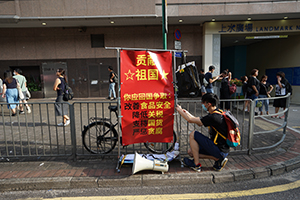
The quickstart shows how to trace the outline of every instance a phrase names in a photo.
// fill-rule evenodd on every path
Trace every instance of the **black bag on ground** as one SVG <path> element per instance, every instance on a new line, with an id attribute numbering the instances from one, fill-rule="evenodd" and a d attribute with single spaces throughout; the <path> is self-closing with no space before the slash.
<path id="1" fill-rule="evenodd" d="M 72 100 L 74 96 L 72 89 L 65 81 L 65 88 L 63 92 L 63 100 L 65 101 Z"/>

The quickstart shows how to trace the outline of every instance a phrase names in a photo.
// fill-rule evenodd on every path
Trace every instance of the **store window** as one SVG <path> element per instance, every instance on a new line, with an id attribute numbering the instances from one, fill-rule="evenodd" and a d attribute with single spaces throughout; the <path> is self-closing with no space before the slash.
<path id="1" fill-rule="evenodd" d="M 103 48 L 104 46 L 104 34 L 92 34 L 91 37 L 91 47 L 94 48 Z"/>

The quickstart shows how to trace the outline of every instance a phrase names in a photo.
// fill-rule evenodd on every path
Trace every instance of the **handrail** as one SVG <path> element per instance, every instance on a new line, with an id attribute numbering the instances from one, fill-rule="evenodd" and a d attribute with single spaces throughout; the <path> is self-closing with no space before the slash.
<path id="1" fill-rule="evenodd" d="M 287 119 L 288 115 L 290 101 L 290 97 L 291 95 L 289 92 L 287 95 L 280 97 L 263 98 L 259 98 L 254 100 L 250 100 L 250 106 L 251 112 L 250 110 L 249 129 L 249 142 L 248 153 L 249 155 L 253 152 L 252 151 L 269 149 L 273 148 L 281 144 L 284 140 L 286 136 Z M 275 128 L 276 129 L 266 131 L 254 132 L 254 119 L 262 116 L 255 116 L 255 112 L 254 112 L 256 105 L 257 101 L 259 101 L 269 99 L 283 99 L 281 98 L 286 98 L 287 100 L 286 105 L 288 106 L 281 112 L 279 112 L 271 115 L 269 116 L 274 116 L 280 114 L 284 114 L 285 116 L 283 124 L 279 127 Z M 269 146 L 261 147 L 253 147 L 253 136 L 255 135 L 269 133 L 277 131 L 283 128 L 283 134 L 280 140 L 274 144 Z"/>

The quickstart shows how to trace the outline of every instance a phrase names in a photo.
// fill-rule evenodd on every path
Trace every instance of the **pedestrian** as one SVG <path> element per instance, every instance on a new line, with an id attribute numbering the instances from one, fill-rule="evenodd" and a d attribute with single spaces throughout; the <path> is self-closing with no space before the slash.
<path id="1" fill-rule="evenodd" d="M 13 78 L 17 79 L 17 80 L 20 85 L 20 87 L 22 91 L 24 98 L 22 99 L 20 99 L 20 103 L 22 103 L 23 102 L 26 107 L 28 113 L 31 113 L 31 110 L 28 104 L 27 103 L 26 98 L 27 94 L 26 96 L 27 88 L 27 81 L 25 77 L 25 76 L 22 75 L 22 70 L 18 68 L 14 70 L 13 74 L 14 74 Z M 20 114 L 24 114 L 24 111 L 23 104 L 22 104 L 19 105 L 20 109 Z"/>
<path id="2" fill-rule="evenodd" d="M 275 97 L 281 97 L 287 95 L 287 87 L 289 84 L 288 80 L 285 77 L 285 73 L 283 72 L 277 72 L 276 74 L 277 82 L 275 88 Z M 279 99 L 274 99 L 273 105 L 275 108 L 275 113 L 278 113 L 279 109 L 282 108 L 283 108 L 284 111 L 286 107 L 286 98 L 283 98 Z M 279 115 L 274 115 L 276 116 L 272 116 L 272 118 L 278 118 L 278 116 Z M 282 119 L 286 116 L 284 115 L 280 117 L 279 118 Z"/>
<path id="3" fill-rule="evenodd" d="M 250 96 L 246 93 L 248 93 L 248 85 L 247 80 L 248 82 L 248 78 L 247 76 L 243 76 L 242 75 L 241 80 L 243 84 L 242 86 L 242 90 L 244 95 L 244 99 L 251 99 L 247 96 Z M 250 110 L 250 107 L 249 100 L 246 100 L 244 106 L 244 111 L 246 112 Z"/>
<path id="4" fill-rule="evenodd" d="M 209 68 L 209 71 L 205 74 L 205 78 L 208 83 L 206 87 L 205 88 L 207 93 L 214 93 L 213 87 L 212 83 L 219 79 L 220 75 L 219 75 L 214 78 L 213 79 L 213 75 L 212 75 L 215 69 L 215 66 L 211 65 Z"/>
<path id="5" fill-rule="evenodd" d="M 250 87 L 249 91 L 249 95 L 250 99 L 254 100 L 258 98 L 259 94 L 260 86 L 260 82 L 257 78 L 259 71 L 260 70 L 254 69 L 251 72 L 251 77 L 249 78 L 248 85 L 249 89 Z"/>
<path id="6" fill-rule="evenodd" d="M 205 74 L 203 69 L 200 69 L 199 80 L 200 80 L 201 88 L 201 92 L 202 96 L 201 94 L 202 97 L 206 92 L 205 85 L 204 84 Z"/>
<path id="7" fill-rule="evenodd" d="M 231 94 L 230 93 L 229 87 L 231 78 L 231 72 L 229 72 L 226 70 L 224 70 L 221 74 L 220 79 L 222 79 L 221 83 L 220 94 L 220 99 L 230 99 Z M 220 108 L 223 109 L 230 110 L 230 101 L 227 101 L 220 103 Z"/>
<path id="8" fill-rule="evenodd" d="M 199 162 L 199 158 L 204 159 L 211 159 L 215 161 L 213 168 L 214 170 L 219 171 L 225 166 L 228 160 L 227 157 L 230 149 L 223 137 L 217 137 L 215 143 L 214 140 L 217 135 L 215 129 L 223 135 L 227 135 L 227 126 L 225 120 L 222 115 L 214 112 L 222 112 L 217 107 L 219 100 L 216 94 L 211 93 L 207 93 L 202 96 L 202 108 L 210 113 L 202 118 L 194 116 L 184 109 L 179 105 L 176 106 L 176 109 L 181 116 L 189 123 L 193 123 L 199 125 L 197 126 L 214 127 L 209 129 L 210 138 L 197 131 L 192 131 L 189 136 L 190 149 L 188 150 L 188 154 L 194 159 L 184 158 L 184 164 L 194 170 L 200 172 L 201 170 L 201 163 Z"/>
<path id="9" fill-rule="evenodd" d="M 62 122 L 56 125 L 60 126 L 66 126 L 70 124 L 70 119 L 68 116 L 68 104 L 63 104 L 63 102 L 68 102 L 63 100 L 63 95 L 65 88 L 65 86 L 67 82 L 67 78 L 65 74 L 65 70 L 61 68 L 59 68 L 58 70 L 57 68 L 56 75 L 57 77 L 54 83 L 53 88 L 54 91 L 57 91 L 57 97 L 55 102 L 57 102 L 55 105 L 55 115 L 58 116 L 63 116 L 63 122 Z"/>
<path id="10" fill-rule="evenodd" d="M 19 84 L 15 78 L 13 78 L 11 71 L 6 71 L 4 72 L 3 89 L 2 98 L 5 98 L 6 96 L 6 101 L 8 104 L 8 109 L 11 109 L 12 115 L 12 116 L 16 116 L 17 109 L 17 105 L 19 102 L 19 95 L 18 90 L 17 88 Z"/>
<path id="11" fill-rule="evenodd" d="M 115 80 L 114 78 L 116 75 L 114 72 L 112 67 L 110 66 L 109 65 L 108 69 L 110 73 L 109 74 L 109 97 L 108 95 L 107 99 L 111 99 L 111 95 L 113 95 L 113 99 L 111 100 L 115 100 L 116 99 L 115 86 Z"/>
<path id="12" fill-rule="evenodd" d="M 248 90 L 249 88 L 248 94 L 250 99 L 253 100 L 257 99 L 259 95 L 260 86 L 260 82 L 257 78 L 259 71 L 258 69 L 254 69 L 251 71 L 251 75 L 248 82 Z M 256 111 L 255 110 L 255 115 L 259 114 Z M 255 106 L 256 106 L 258 101 L 256 101 Z"/>
<path id="13" fill-rule="evenodd" d="M 267 82 L 268 77 L 267 75 L 263 75 L 261 78 L 260 84 L 259 97 L 260 98 L 266 98 L 270 97 L 270 94 L 274 87 Z M 266 114 L 269 115 L 269 99 L 264 99 L 266 100 L 260 100 L 262 101 L 262 105 L 263 106 L 259 107 L 260 115 L 263 115 L 263 107 L 265 107 Z"/>
<path id="14" fill-rule="evenodd" d="M 3 82 L 1 78 L 0 79 L 0 102 L 4 101 L 2 97 L 3 91 Z"/>

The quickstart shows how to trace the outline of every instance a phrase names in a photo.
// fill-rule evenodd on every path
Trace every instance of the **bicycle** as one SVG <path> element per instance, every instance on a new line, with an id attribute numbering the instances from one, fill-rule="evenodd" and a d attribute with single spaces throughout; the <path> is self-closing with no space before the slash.
<path id="1" fill-rule="evenodd" d="M 115 147 L 118 140 L 118 133 L 115 127 L 119 124 L 118 120 L 113 124 L 109 118 L 99 118 L 95 117 L 90 119 L 92 121 L 86 126 L 84 126 L 84 130 L 82 132 L 82 138 L 83 144 L 86 150 L 93 154 L 106 154 L 112 151 Z M 173 130 L 173 141 L 170 143 L 158 143 L 148 142 L 144 144 L 147 149 L 153 153 L 162 154 L 168 151 L 172 150 L 177 140 L 176 134 Z M 116 117 L 118 118 L 117 106 L 108 106 L 110 113 L 114 112 Z M 121 140 L 122 142 L 122 137 Z"/>

